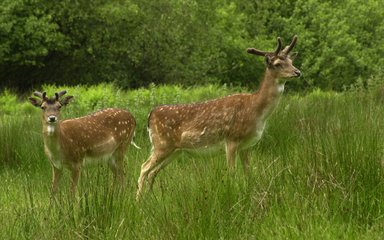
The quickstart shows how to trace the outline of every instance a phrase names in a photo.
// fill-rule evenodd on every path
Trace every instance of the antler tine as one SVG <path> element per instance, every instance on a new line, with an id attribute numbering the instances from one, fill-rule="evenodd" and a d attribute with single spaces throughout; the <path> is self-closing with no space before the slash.
<path id="1" fill-rule="evenodd" d="M 42 95 L 42 99 L 44 100 L 48 100 L 47 95 L 46 97 L 46 92 L 43 92 Z"/>
<path id="2" fill-rule="evenodd" d="M 67 91 L 65 90 L 61 91 L 59 93 L 55 93 L 56 99 L 57 100 L 59 100 L 59 98 L 67 93 Z"/>
<path id="3" fill-rule="evenodd" d="M 41 92 L 35 91 L 33 94 L 33 95 L 42 99 L 43 97 Z"/>
<path id="4" fill-rule="evenodd" d="M 278 37 L 277 40 L 278 44 L 276 49 L 274 53 L 275 57 L 276 56 L 280 53 L 282 46 L 282 41 L 280 37 Z"/>
<path id="5" fill-rule="evenodd" d="M 254 48 L 249 48 L 247 49 L 247 53 L 248 53 L 260 56 L 266 56 L 267 52 L 266 52 L 259 50 L 258 50 Z"/>
<path id="6" fill-rule="evenodd" d="M 47 92 L 40 93 L 42 92 L 35 91 L 33 94 L 33 95 L 38 97 L 42 99 L 43 100 L 47 100 L 46 93 Z"/>
<path id="7" fill-rule="evenodd" d="M 283 51 L 284 54 L 287 55 L 288 55 L 288 53 L 292 50 L 295 45 L 297 41 L 297 35 L 295 35 L 292 40 L 290 44 L 291 45 L 286 46 Z"/>
<path id="8" fill-rule="evenodd" d="M 59 97 L 60 97 L 66 94 L 67 92 L 68 91 L 65 90 L 61 91 L 58 93 Z"/>

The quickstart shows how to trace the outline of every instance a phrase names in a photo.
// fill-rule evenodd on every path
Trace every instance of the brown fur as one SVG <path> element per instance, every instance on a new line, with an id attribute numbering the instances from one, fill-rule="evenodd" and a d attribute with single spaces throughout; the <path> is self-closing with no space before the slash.
<path id="1" fill-rule="evenodd" d="M 160 170 L 168 164 L 171 155 L 177 150 L 206 148 L 223 143 L 225 146 L 228 165 L 231 170 L 234 166 L 236 153 L 240 155 L 245 171 L 247 171 L 249 163 L 249 148 L 255 144 L 261 136 L 267 117 L 272 113 L 278 102 L 284 82 L 280 83 L 279 79 L 284 78 L 299 77 L 300 71 L 294 67 L 288 54 L 296 42 L 296 36 L 291 44 L 281 51 L 281 41 L 278 37 L 278 46 L 275 52 L 266 52 L 254 49 L 248 49 L 249 53 L 266 57 L 267 68 L 259 90 L 252 94 L 237 94 L 205 102 L 190 104 L 159 106 L 151 111 L 148 121 L 148 128 L 153 148 L 151 155 L 147 161 L 142 165 L 141 172 L 138 182 L 137 200 L 142 192 L 145 180 L 147 177 L 151 188 L 155 177 Z"/>
<path id="2" fill-rule="evenodd" d="M 71 190 L 75 193 L 79 177 L 80 171 L 85 162 L 85 158 L 91 158 L 91 162 L 96 162 L 95 158 L 99 158 L 103 156 L 110 157 L 109 165 L 115 176 L 115 180 L 119 180 L 123 184 L 124 173 L 123 168 L 124 156 L 127 149 L 132 140 L 136 124 L 134 117 L 128 112 L 123 110 L 110 108 L 80 118 L 70 119 L 59 121 L 60 108 L 68 103 L 71 96 L 61 101 L 58 98 L 52 99 L 45 98 L 45 94 L 41 94 L 37 93 L 36 96 L 42 96 L 42 101 L 32 98 L 29 99 L 32 104 L 43 109 L 42 115 L 43 135 L 44 139 L 45 151 L 51 163 L 53 171 L 52 190 L 53 195 L 57 190 L 58 183 L 62 174 L 62 167 L 65 166 L 69 168 L 72 173 L 72 181 Z M 56 121 L 52 122 L 48 121 L 50 117 L 56 117 Z"/>

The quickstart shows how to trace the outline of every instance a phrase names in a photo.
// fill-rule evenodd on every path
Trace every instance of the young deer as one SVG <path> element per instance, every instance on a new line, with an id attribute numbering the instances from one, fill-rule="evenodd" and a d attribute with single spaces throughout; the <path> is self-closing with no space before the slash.
<path id="1" fill-rule="evenodd" d="M 81 167 L 86 163 L 97 162 L 96 158 L 102 158 L 109 159 L 108 163 L 115 177 L 115 181 L 117 180 L 122 184 L 124 180 L 124 156 L 128 146 L 132 141 L 136 124 L 134 117 L 129 112 L 122 110 L 110 108 L 99 111 L 87 116 L 59 121 L 61 107 L 67 105 L 74 96 L 70 96 L 60 99 L 67 91 L 61 91 L 52 98 L 48 98 L 45 93 L 35 92 L 33 94 L 41 99 L 37 99 L 30 96 L 29 100 L 33 105 L 42 109 L 42 117 L 43 133 L 45 152 L 50 161 L 53 170 L 52 183 L 52 195 L 56 193 L 59 181 L 62 174 L 62 169 L 63 165 L 69 168 L 72 173 L 71 191 L 75 194 L 80 174 Z"/>
<path id="2" fill-rule="evenodd" d="M 236 153 L 240 156 L 245 172 L 248 168 L 250 149 L 261 137 L 267 118 L 277 106 L 280 96 L 284 89 L 285 80 L 279 80 L 300 76 L 300 71 L 291 64 L 296 53 L 289 55 L 296 43 L 297 37 L 295 36 L 290 44 L 283 49 L 281 39 L 277 38 L 278 46 L 274 52 L 266 52 L 251 48 L 247 49 L 248 53 L 265 57 L 266 67 L 264 78 L 258 91 L 252 94 L 238 94 L 200 103 L 160 106 L 153 109 L 148 117 L 148 127 L 149 135 L 152 145 L 152 151 L 148 160 L 142 164 L 140 176 L 138 180 L 138 188 L 136 198 L 139 199 L 146 177 L 151 188 L 158 172 L 170 162 L 170 156 L 178 150 L 207 148 L 224 143 L 226 152 L 227 164 L 230 169 L 234 168 Z"/>

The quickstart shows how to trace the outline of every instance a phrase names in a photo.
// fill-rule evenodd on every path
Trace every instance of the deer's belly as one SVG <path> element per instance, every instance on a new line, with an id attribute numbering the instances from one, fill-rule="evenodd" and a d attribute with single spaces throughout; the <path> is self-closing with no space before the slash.
<path id="1" fill-rule="evenodd" d="M 97 156 L 88 156 L 84 157 L 82 164 L 84 166 L 89 166 L 94 165 L 105 164 L 111 161 L 112 157 L 112 153 L 108 153 L 108 154 Z"/>
<path id="2" fill-rule="evenodd" d="M 215 154 L 219 152 L 224 151 L 224 143 L 225 142 L 221 141 L 214 144 L 210 144 L 202 145 L 198 147 L 194 147 L 182 148 L 180 150 L 193 154 L 200 155 L 204 155 Z"/>
<path id="3" fill-rule="evenodd" d="M 214 133 L 210 132 L 210 130 L 206 128 L 202 129 L 204 130 L 198 131 L 186 131 L 182 133 L 181 138 L 180 144 L 179 148 L 194 149 L 204 149 L 217 148 L 218 145 L 223 145 L 220 143 L 222 143 L 224 139 L 220 135 L 219 133 Z"/>
<path id="4" fill-rule="evenodd" d="M 109 155 L 115 151 L 118 145 L 114 137 L 110 137 L 110 138 L 103 141 L 93 143 L 92 145 L 85 146 L 84 149 L 86 152 L 86 157 L 94 158 L 98 157 L 102 157 L 106 155 Z"/>
<path id="5" fill-rule="evenodd" d="M 91 165 L 98 164 L 106 162 L 110 160 L 118 145 L 113 137 L 110 138 L 104 141 L 96 143 L 88 147 L 85 156 L 83 160 L 83 165 L 88 166 L 86 165 Z"/>

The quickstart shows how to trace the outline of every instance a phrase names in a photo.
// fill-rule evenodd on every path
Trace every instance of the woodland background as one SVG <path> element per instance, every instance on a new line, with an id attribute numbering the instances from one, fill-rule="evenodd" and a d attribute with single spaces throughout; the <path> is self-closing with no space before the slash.
<path id="1" fill-rule="evenodd" d="M 159 84 L 177 84 L 182 86 L 212 84 L 253 87 L 257 85 L 263 74 L 262 59 L 246 54 L 246 48 L 253 47 L 265 50 L 273 50 L 276 44 L 276 37 L 281 35 L 287 44 L 295 33 L 300 39 L 295 49 L 300 54 L 294 64 L 303 71 L 303 79 L 290 84 L 289 90 L 319 89 L 340 91 L 356 86 L 367 87 L 369 81 L 379 83 L 384 73 L 384 1 L 370 0 L 280 0 L 276 1 L 262 0 L 239 0 L 235 1 L 221 0 L 92 0 L 64 0 L 60 1 L 42 0 L 2 0 L 0 4 L 0 87 L 23 92 L 38 88 L 44 84 L 75 85 L 90 85 L 107 82 L 112 83 L 123 89 L 145 87 L 152 83 Z"/>

